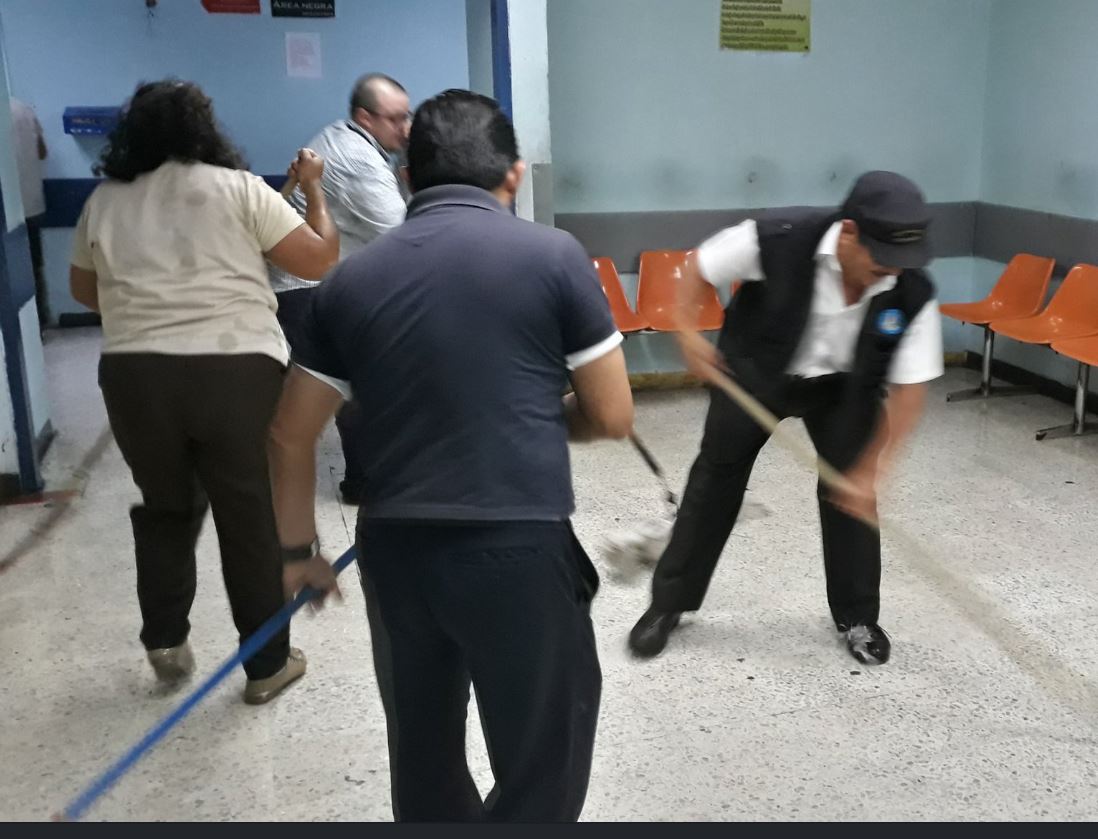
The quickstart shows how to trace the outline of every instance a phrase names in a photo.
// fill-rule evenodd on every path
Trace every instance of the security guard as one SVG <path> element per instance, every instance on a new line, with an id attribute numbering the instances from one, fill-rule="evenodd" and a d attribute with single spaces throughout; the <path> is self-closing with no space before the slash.
<path id="1" fill-rule="evenodd" d="M 795 210 L 779 216 L 749 220 L 718 233 L 700 246 L 686 268 L 680 300 L 680 343 L 690 371 L 708 380 L 717 369 L 729 372 L 779 417 L 802 417 L 820 457 L 844 472 L 851 489 L 837 497 L 821 484 L 818 490 L 828 599 L 834 622 L 855 659 L 866 664 L 884 664 L 890 656 L 890 640 L 878 624 L 881 563 L 879 531 L 865 522 L 876 517 L 876 485 L 920 416 L 928 382 L 943 374 L 941 327 L 933 285 L 922 269 L 932 257 L 927 231 L 931 215 L 918 186 L 898 174 L 878 171 L 860 176 L 840 211 Z M 737 518 L 755 459 L 770 435 L 722 393 L 713 390 L 700 452 L 693 466 L 672 536 L 654 574 L 651 605 L 634 627 L 629 638 L 633 653 L 646 658 L 662 651 L 682 612 L 699 609 L 721 552 Z M 716 348 L 697 333 L 693 313 L 705 282 L 715 285 L 743 282 L 731 304 Z"/>

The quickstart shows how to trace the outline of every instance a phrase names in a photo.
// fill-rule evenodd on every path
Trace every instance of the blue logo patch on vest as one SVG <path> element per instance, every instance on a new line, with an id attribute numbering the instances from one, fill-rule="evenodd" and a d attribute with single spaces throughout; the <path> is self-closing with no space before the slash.
<path id="1" fill-rule="evenodd" d="M 906 324 L 906 320 L 902 311 L 898 309 L 888 309 L 881 312 L 878 317 L 877 324 L 878 331 L 884 335 L 893 336 L 901 334 L 904 330 Z"/>

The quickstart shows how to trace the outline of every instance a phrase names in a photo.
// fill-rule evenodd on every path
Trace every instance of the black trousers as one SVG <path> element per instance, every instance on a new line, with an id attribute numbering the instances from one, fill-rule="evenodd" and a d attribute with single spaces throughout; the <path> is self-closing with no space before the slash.
<path id="1" fill-rule="evenodd" d="M 301 288 L 280 292 L 276 296 L 278 303 L 277 317 L 289 344 L 293 348 L 303 341 L 311 309 L 313 288 Z M 341 442 L 345 465 L 345 485 L 349 495 L 357 495 L 361 491 L 364 480 L 355 443 L 357 437 L 354 431 L 359 410 L 357 403 L 351 400 L 342 406 L 336 416 L 336 426 Z"/>
<path id="2" fill-rule="evenodd" d="M 234 620 L 242 641 L 283 606 L 281 558 L 270 488 L 267 454 L 268 429 L 281 392 L 284 367 L 266 355 L 187 356 L 150 354 L 105 354 L 100 361 L 100 382 L 112 431 L 144 500 L 131 510 L 137 569 L 137 588 L 143 623 L 140 637 L 147 650 L 181 645 L 189 635 L 189 615 L 196 588 L 195 546 L 208 507 L 212 509 L 220 547 L 223 574 Z M 244 668 L 250 679 L 269 677 L 285 665 L 289 649 L 289 629 L 281 631 Z"/>
<path id="3" fill-rule="evenodd" d="M 364 521 L 359 524 L 359 561 L 372 631 L 374 660 L 388 727 L 394 817 L 399 821 L 575 821 L 586 797 L 601 690 L 601 674 L 589 611 L 598 576 L 567 523 L 472 523 L 461 525 Z M 475 690 L 496 785 L 485 801 L 481 799 L 466 764 L 466 723 L 470 682 Z"/>
<path id="4" fill-rule="evenodd" d="M 309 287 L 304 287 L 276 293 L 277 309 L 276 316 L 291 349 L 304 341 L 315 288 Z"/>
<path id="5" fill-rule="evenodd" d="M 357 444 L 361 436 L 357 430 L 361 408 L 357 398 L 344 403 L 336 414 L 335 425 L 340 438 L 345 466 L 344 480 L 342 486 L 343 493 L 354 498 L 360 497 L 364 488 L 365 479 L 361 465 L 362 461 Z"/>
<path id="6" fill-rule="evenodd" d="M 41 226 L 44 215 L 39 215 L 25 220 L 28 235 L 32 266 L 35 283 L 35 295 L 40 329 L 44 330 L 49 324 L 51 316 L 49 305 L 47 280 L 45 276 Z"/>
<path id="7" fill-rule="evenodd" d="M 701 606 L 716 564 L 739 514 L 754 462 L 770 435 L 721 392 L 712 392 L 700 453 L 691 470 L 670 542 L 659 562 L 653 580 L 653 606 L 664 611 L 694 611 Z M 881 406 L 879 397 L 854 401 L 848 395 L 849 379 L 844 374 L 810 379 L 786 378 L 768 406 L 780 417 L 801 416 L 819 455 L 841 471 L 853 464 L 875 431 Z M 818 491 L 828 602 L 837 627 L 878 621 L 881 560 L 879 532 L 844 513 L 830 502 L 828 490 L 820 483 Z"/>

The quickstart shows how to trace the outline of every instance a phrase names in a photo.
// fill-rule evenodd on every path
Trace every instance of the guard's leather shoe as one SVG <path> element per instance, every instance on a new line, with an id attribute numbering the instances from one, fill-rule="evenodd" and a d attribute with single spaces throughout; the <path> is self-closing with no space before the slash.
<path id="1" fill-rule="evenodd" d="M 629 646 L 635 655 L 646 658 L 653 657 L 662 652 L 666 645 L 671 632 L 678 626 L 681 616 L 681 612 L 666 612 L 650 606 L 633 627 L 629 637 Z"/>
<path id="2" fill-rule="evenodd" d="M 847 627 L 839 627 L 840 631 L 844 636 L 850 654 L 862 664 L 871 665 L 883 665 L 889 660 L 891 649 L 890 639 L 883 629 L 877 624 L 860 624 Z"/>

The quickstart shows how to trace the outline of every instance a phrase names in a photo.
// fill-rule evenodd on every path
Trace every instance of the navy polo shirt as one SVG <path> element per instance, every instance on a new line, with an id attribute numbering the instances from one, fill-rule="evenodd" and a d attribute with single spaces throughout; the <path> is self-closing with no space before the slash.
<path id="1" fill-rule="evenodd" d="M 566 520 L 574 506 L 562 397 L 570 369 L 613 349 L 621 341 L 590 259 L 571 234 L 515 218 L 489 192 L 470 186 L 441 186 L 422 191 L 411 202 L 406 222 L 343 262 L 316 290 L 304 341 L 294 349 L 296 363 L 310 371 L 347 383 L 362 408 L 356 442 L 365 479 L 362 515 L 368 518 L 452 521 Z"/>

